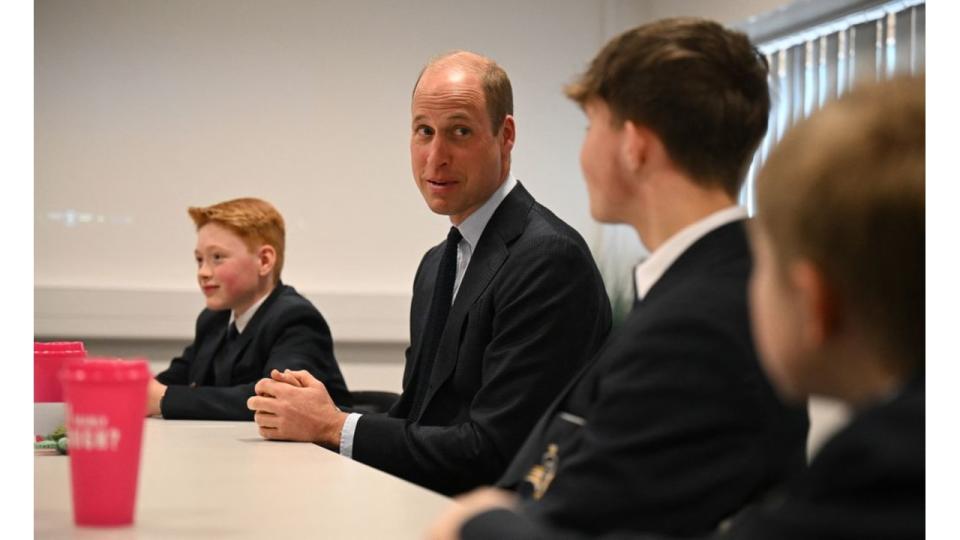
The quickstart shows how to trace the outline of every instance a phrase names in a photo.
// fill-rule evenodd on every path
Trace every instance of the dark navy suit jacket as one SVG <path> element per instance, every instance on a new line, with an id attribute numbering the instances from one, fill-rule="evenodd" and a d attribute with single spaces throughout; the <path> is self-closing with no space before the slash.
<path id="1" fill-rule="evenodd" d="M 173 360 L 169 368 L 155 377 L 158 381 L 169 386 L 160 404 L 163 418 L 176 419 L 253 420 L 253 412 L 247 408 L 246 400 L 253 395 L 256 382 L 268 376 L 272 369 L 306 370 L 325 384 L 331 396 L 338 405 L 351 405 L 351 397 L 333 354 L 331 333 L 325 320 L 316 308 L 293 288 L 280 283 L 271 292 L 233 343 L 227 346 L 226 339 L 230 310 L 203 310 L 197 319 L 194 343 L 186 348 L 181 356 Z M 204 384 L 212 379 L 214 384 Z"/>
<path id="2" fill-rule="evenodd" d="M 414 378 L 443 244 L 434 247 L 423 258 L 415 278 L 410 318 L 411 344 L 407 350 L 402 395 L 387 415 L 366 414 L 360 418 L 355 433 L 352 458 L 444 494 L 455 494 L 498 479 L 541 413 L 604 340 L 610 328 L 610 308 L 601 277 L 588 248 L 578 233 L 536 202 L 520 183 L 504 199 L 487 224 L 477 244 L 445 325 L 434 364 L 427 377 Z M 415 394 L 426 384 L 423 404 L 414 411 Z"/>

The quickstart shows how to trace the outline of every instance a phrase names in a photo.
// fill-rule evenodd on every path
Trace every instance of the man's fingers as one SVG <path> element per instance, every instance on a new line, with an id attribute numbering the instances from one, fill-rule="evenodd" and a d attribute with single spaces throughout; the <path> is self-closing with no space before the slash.
<path id="1" fill-rule="evenodd" d="M 251 396 L 247 401 L 247 405 L 248 409 L 259 412 L 276 413 L 278 408 L 278 404 L 276 399 L 271 397 L 255 396 Z"/>
<path id="2" fill-rule="evenodd" d="M 296 378 L 290 370 L 286 369 L 282 372 L 274 368 L 271 372 L 271 377 L 273 380 L 289 384 L 294 386 L 301 387 L 303 386 L 300 381 L 300 380 Z"/>
<path id="3" fill-rule="evenodd" d="M 262 428 L 279 428 L 279 418 L 277 415 L 270 413 L 261 411 L 257 411 L 254 416 L 255 422 Z"/>
<path id="4" fill-rule="evenodd" d="M 299 370 L 295 371 L 285 370 L 286 373 L 297 380 L 300 386 L 309 387 L 323 386 L 322 382 L 318 380 L 306 370 Z"/>
<path id="5" fill-rule="evenodd" d="M 288 391 L 292 390 L 297 386 L 268 378 L 260 379 L 255 388 L 257 394 L 263 396 L 268 397 L 281 398 L 287 395 Z"/>
<path id="6" fill-rule="evenodd" d="M 274 368 L 270 373 L 270 379 L 280 382 L 286 382 L 285 377 L 283 372 Z"/>
<path id="7" fill-rule="evenodd" d="M 259 433 L 262 438 L 270 440 L 276 440 L 278 437 L 278 430 L 275 428 L 269 428 L 259 427 Z"/>
<path id="8" fill-rule="evenodd" d="M 274 393 L 268 390 L 274 383 L 270 378 L 262 378 L 256 383 L 254 390 L 257 395 L 264 396 L 274 396 Z"/>

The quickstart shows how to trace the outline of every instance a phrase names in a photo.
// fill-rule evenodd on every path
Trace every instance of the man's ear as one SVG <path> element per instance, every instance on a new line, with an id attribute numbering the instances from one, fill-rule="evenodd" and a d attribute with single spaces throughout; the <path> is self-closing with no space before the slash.
<path id="1" fill-rule="evenodd" d="M 515 121 L 513 116 L 508 114 L 504 119 L 503 124 L 500 129 L 501 145 L 501 151 L 508 155 L 512 150 L 515 143 L 516 131 Z"/>
<path id="2" fill-rule="evenodd" d="M 799 323 L 801 326 L 799 334 L 805 345 L 812 349 L 822 348 L 826 343 L 834 339 L 841 329 L 842 323 L 842 301 L 820 270 L 810 260 L 800 260 L 790 264 L 789 278 L 794 289 L 797 293 L 796 298 L 800 313 Z"/>
<path id="3" fill-rule="evenodd" d="M 627 171 L 633 173 L 639 170 L 646 161 L 650 142 L 649 140 L 650 132 L 638 126 L 630 120 L 626 120 L 622 127 L 622 132 L 620 154 L 621 163 L 625 167 Z"/>
<path id="4" fill-rule="evenodd" d="M 276 264 L 277 256 L 275 248 L 270 245 L 262 245 L 258 250 L 256 254 L 258 259 L 259 267 L 258 273 L 262 277 L 269 275 L 273 270 Z"/>

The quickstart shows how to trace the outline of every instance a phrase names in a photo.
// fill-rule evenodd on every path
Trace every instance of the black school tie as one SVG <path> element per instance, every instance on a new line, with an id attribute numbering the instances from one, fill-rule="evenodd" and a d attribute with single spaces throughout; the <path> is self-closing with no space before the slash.
<path id="1" fill-rule="evenodd" d="M 411 419 L 416 418 L 426 395 L 439 344 L 449 313 L 453 297 L 453 290 L 456 277 L 457 257 L 457 248 L 462 236 L 456 227 L 451 227 L 448 234 L 439 266 L 427 321 L 423 334 L 423 343 L 418 361 L 418 367 L 414 383 L 416 390 L 415 400 L 411 410 Z"/>
<path id="2" fill-rule="evenodd" d="M 229 374 L 226 366 L 232 346 L 236 341 L 239 334 L 235 322 L 231 322 L 225 337 L 217 351 L 214 357 L 212 369 L 208 370 L 204 385 L 229 385 Z"/>

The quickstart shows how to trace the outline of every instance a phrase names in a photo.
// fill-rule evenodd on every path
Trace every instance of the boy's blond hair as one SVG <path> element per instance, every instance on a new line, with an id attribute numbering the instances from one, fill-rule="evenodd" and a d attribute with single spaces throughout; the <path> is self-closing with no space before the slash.
<path id="1" fill-rule="evenodd" d="M 268 202 L 255 198 L 238 198 L 206 207 L 191 207 L 187 209 L 198 230 L 207 224 L 213 222 L 230 229 L 242 239 L 250 251 L 254 252 L 261 245 L 271 245 L 277 254 L 273 274 L 274 284 L 279 283 L 284 260 L 285 234 L 285 225 L 282 215 Z"/>
<path id="2" fill-rule="evenodd" d="M 858 321 L 866 326 L 875 343 L 884 346 L 899 370 L 924 366 L 925 294 L 925 94 L 924 78 L 903 78 L 858 88 L 825 107 L 823 111 L 790 130 L 772 154 L 758 176 L 758 220 L 768 234 L 781 270 L 798 257 L 812 261 Z"/>

